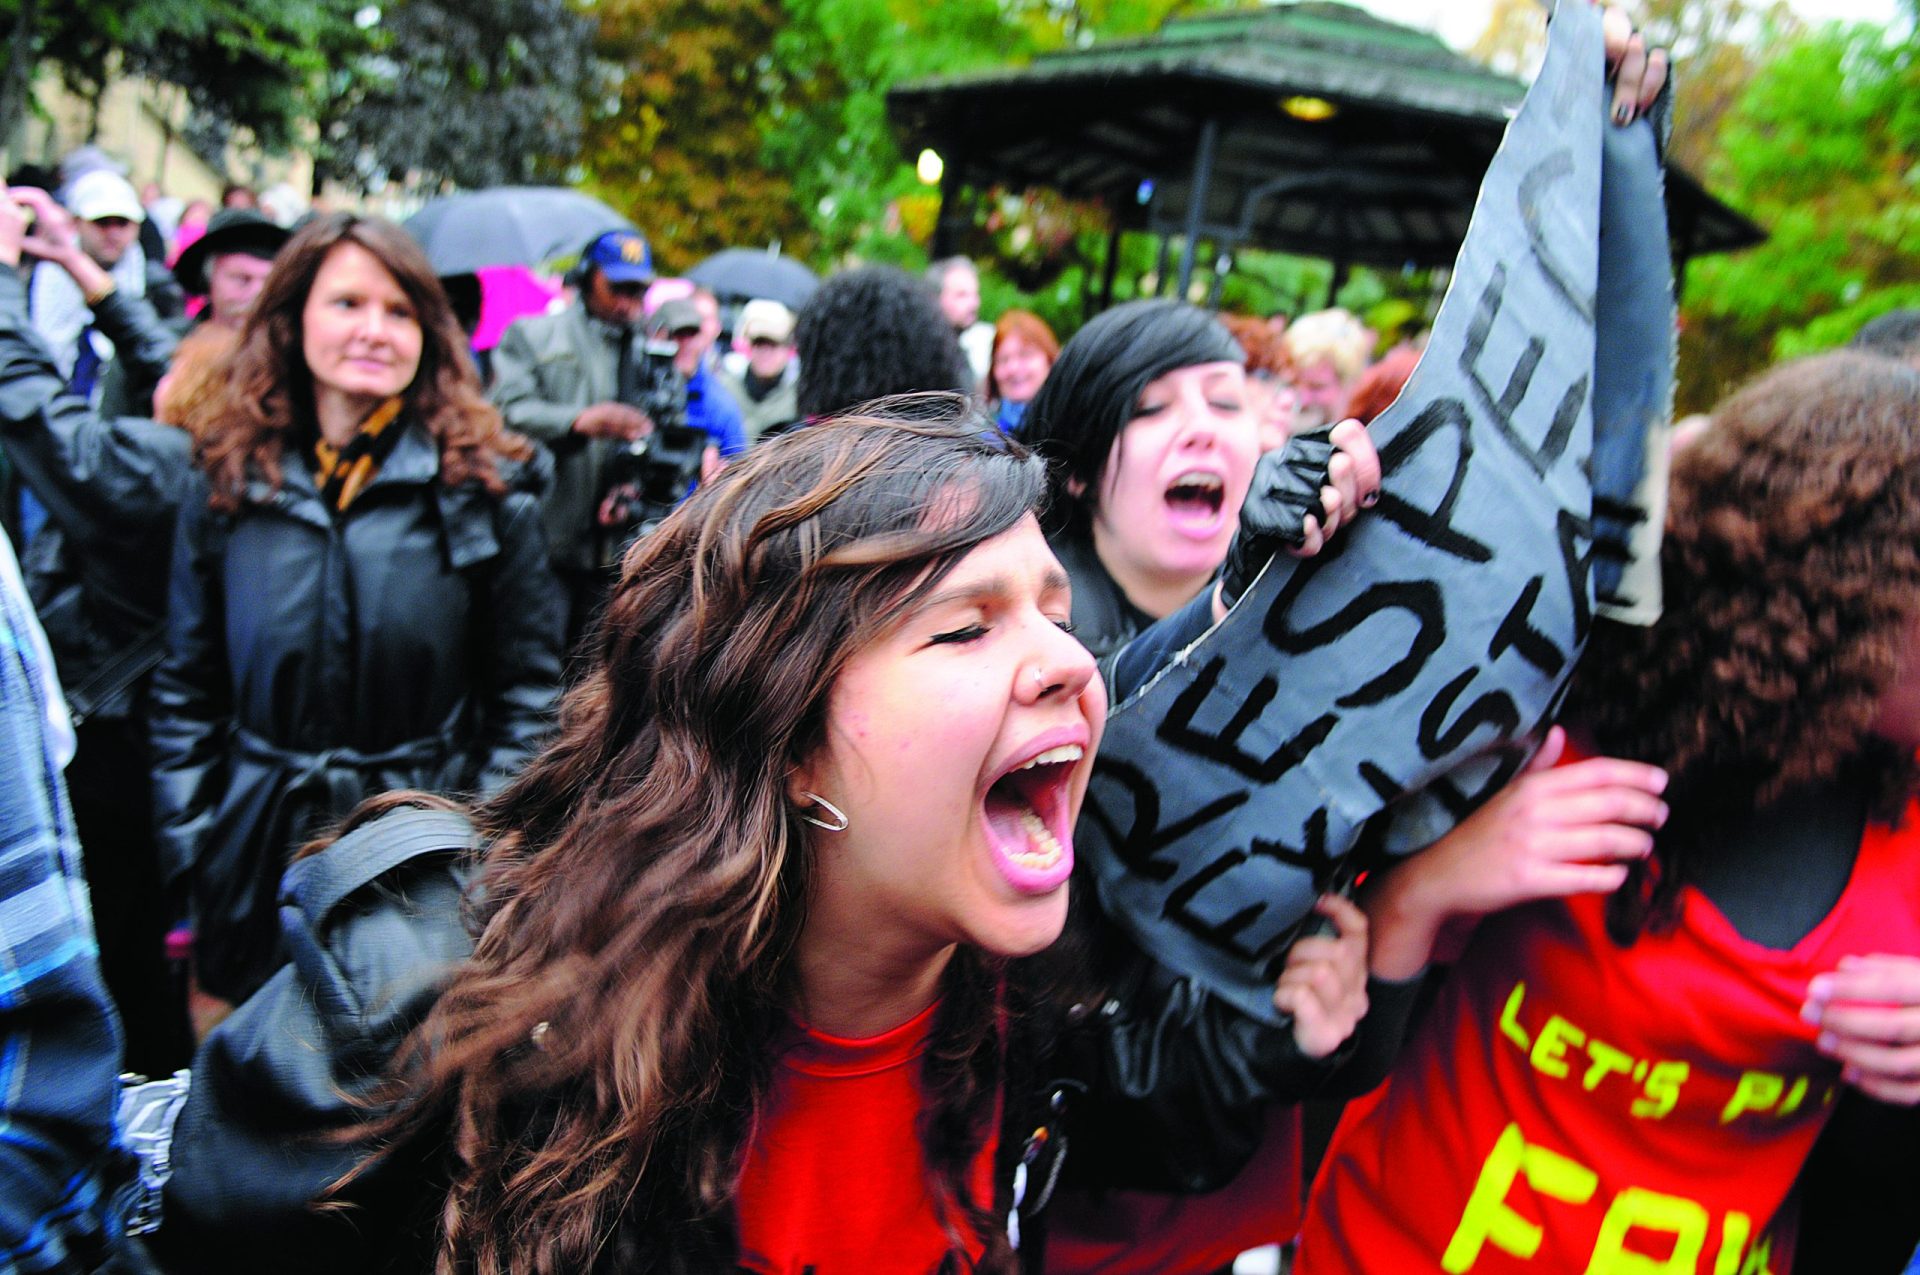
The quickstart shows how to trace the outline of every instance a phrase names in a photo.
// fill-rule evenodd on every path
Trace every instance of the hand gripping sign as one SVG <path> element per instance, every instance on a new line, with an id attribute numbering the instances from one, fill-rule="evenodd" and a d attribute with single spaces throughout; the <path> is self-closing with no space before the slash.
<path id="1" fill-rule="evenodd" d="M 1655 126 L 1608 126 L 1600 15 L 1582 0 L 1557 5 L 1545 63 L 1490 166 L 1426 352 L 1401 397 L 1370 427 L 1384 470 L 1381 502 L 1316 559 L 1276 558 L 1226 617 L 1112 713 L 1076 838 L 1107 909 L 1161 962 L 1212 987 L 1253 1016 L 1276 1021 L 1270 990 L 1319 893 L 1349 881 L 1352 864 L 1429 845 L 1517 773 L 1539 743 L 1597 610 L 1646 623 L 1658 612 L 1657 541 L 1664 513 L 1665 431 L 1670 411 L 1673 303 Z"/>

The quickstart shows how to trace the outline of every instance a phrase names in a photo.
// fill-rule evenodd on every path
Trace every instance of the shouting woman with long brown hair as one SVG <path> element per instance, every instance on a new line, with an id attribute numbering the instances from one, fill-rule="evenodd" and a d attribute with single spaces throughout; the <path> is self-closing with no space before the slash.
<path id="1" fill-rule="evenodd" d="M 1068 1023 L 1037 1000 L 1042 972 L 1021 960 L 1052 946 L 1067 922 L 1073 827 L 1104 719 L 1105 695 L 1091 656 L 1068 634 L 1069 589 L 1033 514 L 1044 488 L 1040 463 L 969 415 L 916 424 L 922 406 L 805 430 L 731 469 L 630 555 L 554 744 L 478 819 L 488 850 L 479 943 L 406 1054 L 407 1100 L 390 1126 L 449 1123 L 452 1183 L 438 1223 L 441 1270 L 1009 1269 L 1017 1163 L 1037 1152 L 1017 1136 L 1048 1118 L 1038 1040 Z M 1078 1078 L 1089 1101 L 1149 1098 L 1156 1087 L 1228 1093 L 1247 1079 L 1208 1075 L 1193 1052 L 1246 1053 L 1246 1070 L 1318 1063 L 1350 1032 L 1361 1009 L 1358 913 L 1334 904 L 1350 937 L 1305 945 L 1281 985 L 1298 1018 L 1294 1054 L 1216 1005 L 1146 1028 L 1161 1076 L 1121 1081 L 1117 1065 L 1095 1061 Z"/>
<path id="2" fill-rule="evenodd" d="M 1062 1168 L 1088 1181 L 1184 1190 L 1243 1161 L 1267 1095 L 1331 1070 L 1366 1005 L 1363 917 L 1343 899 L 1323 904 L 1339 934 L 1302 941 L 1273 991 L 1291 1026 L 1257 1023 L 1118 944 L 1084 893 L 1069 925 L 1072 831 L 1104 720 L 1105 694 L 1091 655 L 1068 633 L 1068 583 L 1039 530 L 1042 464 L 954 395 L 891 402 L 763 444 L 632 548 L 547 750 L 470 821 L 401 796 L 368 806 L 338 841 L 296 864 L 286 887 L 296 960 L 208 1041 L 177 1133 L 167 1214 L 183 1266 L 229 1269 L 268 1259 L 303 1270 L 582 1271 L 1009 1271 L 1038 1257 L 1037 1229 Z M 470 839 L 481 846 L 471 949 L 374 1092 L 376 1151 L 334 1185 L 335 1213 L 314 1216 L 303 1201 L 350 1165 L 339 1143 L 324 1177 L 307 1131 L 341 1123 L 337 1090 L 359 1086 L 393 1046 L 379 1026 L 411 1015 L 435 961 L 466 943 L 446 898 Z M 1348 510 L 1378 477 L 1369 448 L 1334 475 Z"/>

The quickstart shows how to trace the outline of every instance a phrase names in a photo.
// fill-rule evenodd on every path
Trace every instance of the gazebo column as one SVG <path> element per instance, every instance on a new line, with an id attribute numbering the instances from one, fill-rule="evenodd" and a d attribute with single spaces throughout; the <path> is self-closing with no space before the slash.
<path id="1" fill-rule="evenodd" d="M 1123 230 L 1116 219 L 1108 237 L 1099 293 L 1098 307 L 1101 312 L 1111 308 L 1122 243 Z M 1091 318 L 1091 308 L 1083 305 L 1083 321 Z"/>
<path id="2" fill-rule="evenodd" d="M 1191 282 L 1199 235 L 1210 186 L 1219 131 L 1219 121 L 1210 117 L 1202 123 L 1190 186 L 1176 297 L 1185 300 Z"/>
<path id="3" fill-rule="evenodd" d="M 1343 257 L 1335 260 L 1329 281 L 1325 304 L 1325 308 L 1334 307 L 1336 297 L 1349 280 L 1351 273 L 1351 261 Z"/>
<path id="4" fill-rule="evenodd" d="M 962 187 L 966 164 L 961 156 L 955 155 L 946 161 L 941 177 L 940 199 L 930 252 L 930 260 L 939 261 L 955 254 L 958 238 L 958 228 L 964 224 L 968 211 L 963 204 Z"/>

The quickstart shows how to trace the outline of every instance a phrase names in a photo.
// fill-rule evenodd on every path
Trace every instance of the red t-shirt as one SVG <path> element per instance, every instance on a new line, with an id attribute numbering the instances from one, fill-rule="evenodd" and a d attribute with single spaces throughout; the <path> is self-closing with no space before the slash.
<path id="1" fill-rule="evenodd" d="M 1347 1272 L 1645 1272 L 1741 1275 L 1786 1269 L 1781 1228 L 1767 1234 L 1840 1090 L 1839 1067 L 1814 1049 L 1815 1030 L 1798 1016 L 1810 979 L 1847 955 L 1880 952 L 1920 955 L 1920 844 L 1911 810 L 1903 831 L 1869 828 L 1845 891 L 1831 913 L 1795 946 L 1782 952 L 1747 941 L 1697 889 L 1683 890 L 1678 926 L 1618 948 L 1605 934 L 1600 896 L 1538 903 L 1486 920 L 1384 1089 L 1348 1108 L 1310 1201 L 1296 1270 L 1301 1275 Z"/>
<path id="2" fill-rule="evenodd" d="M 894 1030 L 866 1040 L 842 1039 L 796 1025 L 777 1064 L 759 1131 L 750 1147 L 736 1201 L 742 1268 L 765 1275 L 848 1275 L 895 1272 L 923 1275 L 935 1268 L 949 1247 L 930 1194 L 917 1121 L 924 1104 L 919 1065 L 937 1004 Z M 970 1184 L 977 1200 L 991 1201 L 998 1115 L 994 1131 L 974 1163 Z"/>

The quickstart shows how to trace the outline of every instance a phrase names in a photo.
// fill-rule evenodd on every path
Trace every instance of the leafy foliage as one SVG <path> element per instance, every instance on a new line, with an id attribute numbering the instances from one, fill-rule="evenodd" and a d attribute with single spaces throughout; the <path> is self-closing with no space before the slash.
<path id="1" fill-rule="evenodd" d="M 136 74 L 182 86 L 199 116 L 223 129 L 245 128 L 268 149 L 283 149 L 293 142 L 305 117 L 306 88 L 326 67 L 326 52 L 353 30 L 351 0 L 64 0 L 13 0 L 4 18 L 17 34 L 10 56 L 29 66 L 51 61 L 69 88 L 85 97 L 96 98 L 114 73 Z M 24 105 L 11 98 L 0 106 L 0 140 L 10 137 Z"/>
<path id="2" fill-rule="evenodd" d="M 1775 360 L 1843 343 L 1865 321 L 1892 308 L 1920 304 L 1920 51 L 1910 21 L 1902 38 L 1873 26 L 1807 28 L 1780 0 L 1640 0 L 1632 13 L 1650 44 L 1670 49 L 1675 65 L 1671 158 L 1706 181 L 1709 190 L 1768 229 L 1768 242 L 1738 254 L 1700 258 L 1689 264 L 1683 293 L 1677 407 L 1682 411 L 1706 410 L 1735 385 Z M 1538 34 L 1538 19 L 1521 0 L 1497 0 L 1493 22 L 1475 51 L 1524 61 Z M 1902 0 L 1912 17 L 1920 20 L 1920 2 Z"/>
<path id="3" fill-rule="evenodd" d="M 350 0 L 308 0 L 290 5 L 275 0 L 222 0 L 222 4 L 201 6 L 198 30 L 151 33 L 129 48 L 126 70 L 184 87 L 196 115 L 249 131 L 264 148 L 278 152 L 295 144 L 309 118 L 314 86 L 326 75 L 332 58 L 351 56 L 365 48 L 366 34 L 355 24 Z"/>
<path id="4" fill-rule="evenodd" d="M 366 54 L 340 62 L 314 98 L 326 166 L 334 176 L 363 189 L 390 180 L 428 186 L 453 185 L 471 188 L 552 181 L 564 176 L 580 143 L 585 97 L 593 85 L 592 22 L 563 0 L 402 0 L 385 10 Z"/>
<path id="5" fill-rule="evenodd" d="M 1738 255 L 1702 259 L 1691 266 L 1684 302 L 1682 405 L 1705 408 L 1731 386 L 1774 359 L 1841 343 L 1864 321 L 1895 307 L 1920 303 L 1920 50 L 1911 32 L 1901 41 L 1874 26 L 1828 26 L 1789 40 L 1756 72 L 1729 112 L 1705 171 L 1713 188 L 1769 229 L 1769 242 Z"/>
<path id="6" fill-rule="evenodd" d="M 886 121 L 885 92 L 896 83 L 925 74 L 954 73 L 1029 58 L 1038 46 L 1031 18 L 1011 7 L 1005 16 L 994 0 L 951 0 L 933 5 L 907 0 L 783 0 L 785 21 L 774 45 L 774 60 L 783 89 L 811 83 L 832 87 L 804 101 L 782 92 L 779 108 L 771 113 L 762 157 L 769 167 L 790 175 L 797 204 L 828 258 L 851 255 L 910 264 L 915 255 L 898 219 L 887 216 L 892 204 L 919 191 L 918 181 L 900 153 Z"/>
<path id="7" fill-rule="evenodd" d="M 1673 129 L 1669 156 L 1690 172 L 1703 173 L 1723 144 L 1722 132 L 1730 114 L 1765 61 L 1768 50 L 1799 35 L 1804 27 L 1783 0 L 1755 4 L 1745 0 L 1646 0 L 1636 11 L 1636 20 L 1651 46 L 1668 49 L 1676 68 L 1673 90 Z"/>
<path id="8" fill-rule="evenodd" d="M 762 158 L 763 123 L 789 100 L 806 100 L 821 88 L 788 82 L 778 68 L 774 45 L 782 17 L 777 0 L 601 0 L 595 49 L 612 71 L 610 84 L 586 122 L 578 163 L 587 187 L 629 216 L 648 234 L 665 269 L 680 270 L 720 247 L 781 241 L 788 255 L 807 257 L 814 247 L 805 221 L 794 209 L 791 177 Z"/>
<path id="9" fill-rule="evenodd" d="M 279 152 L 302 142 L 316 146 L 317 176 L 331 175 L 364 190 L 392 180 L 477 186 L 552 178 L 564 173 L 578 145 L 584 94 L 591 81 L 591 21 L 560 0 L 395 0 L 383 10 L 360 0 L 38 0 L 13 0 L 15 20 L 24 20 L 31 48 L 14 56 L 53 63 L 71 89 L 94 97 L 116 73 L 182 86 L 194 111 L 196 131 L 215 138 L 243 128 L 262 149 Z"/>
<path id="10" fill-rule="evenodd" d="M 911 0 L 783 0 L 784 23 L 775 39 L 773 62 L 783 90 L 813 84 L 816 93 L 803 101 L 781 90 L 768 114 L 762 159 L 769 168 L 789 175 L 798 212 L 808 220 L 821 265 L 850 259 L 883 261 L 912 268 L 925 264 L 939 196 L 919 182 L 886 123 L 885 93 L 908 79 L 1024 63 L 1040 53 L 1155 30 L 1173 11 L 1222 6 L 1220 0 L 956 0 L 931 5 Z M 1015 305 L 1038 312 L 1064 335 L 1085 320 L 1088 294 L 1096 291 L 1107 239 L 1089 210 L 1044 193 L 977 190 L 967 210 L 972 226 L 960 239 L 982 270 L 983 312 L 991 314 Z M 1128 299 L 1153 272 L 1153 248 L 1144 238 L 1127 238 L 1116 280 L 1116 298 Z"/>
<path id="11" fill-rule="evenodd" d="M 1020 62 L 1039 52 L 1109 32 L 1147 30 L 1175 6 L 1172 0 L 942 0 L 604 0 L 598 5 L 600 57 L 620 68 L 616 84 L 589 119 L 579 162 L 587 185 L 645 227 L 668 268 L 681 268 L 718 247 L 781 241 L 785 252 L 826 265 L 854 258 L 914 266 L 923 264 L 936 201 L 899 152 L 886 118 L 885 92 L 903 79 Z M 1007 265 L 1038 293 L 1077 263 L 1076 216 L 1053 200 L 1015 197 L 1024 206 L 1014 221 L 988 227 L 1003 200 L 982 199 L 980 232 L 1009 253 Z M 996 249 L 984 255 L 991 307 Z M 1054 248 L 1059 257 L 1042 261 L 1036 243 Z"/>

